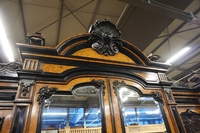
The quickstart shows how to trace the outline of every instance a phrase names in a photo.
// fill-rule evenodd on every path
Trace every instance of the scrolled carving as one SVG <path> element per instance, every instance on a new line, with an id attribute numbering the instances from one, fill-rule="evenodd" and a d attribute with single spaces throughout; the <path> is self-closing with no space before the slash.
<path id="1" fill-rule="evenodd" d="M 200 132 L 200 114 L 197 113 L 192 111 L 189 109 L 185 110 L 187 111 L 181 113 L 181 117 L 184 124 L 185 128 L 188 133 L 196 133 Z"/>
<path id="2" fill-rule="evenodd" d="M 104 80 L 93 80 L 90 82 L 95 83 L 99 86 L 97 87 L 102 87 L 104 90 L 105 88 Z"/>
<path id="3" fill-rule="evenodd" d="M 55 93 L 56 93 L 57 89 L 58 88 L 50 87 L 52 88 L 48 88 L 48 86 L 43 86 L 45 87 L 40 88 L 39 92 L 36 94 L 39 94 L 37 100 L 38 103 L 40 104 L 45 100 L 49 98 Z"/>
<path id="4" fill-rule="evenodd" d="M 88 40 L 88 42 L 94 50 L 96 50 L 99 54 L 110 55 L 112 56 L 119 52 L 119 47 L 123 46 L 122 45 L 121 38 L 121 32 L 117 29 L 116 25 L 115 25 L 112 23 L 107 19 L 103 20 L 105 21 L 98 21 L 93 25 L 91 25 L 89 32 L 93 35 Z"/>
<path id="5" fill-rule="evenodd" d="M 0 71 L 2 68 L 2 70 L 6 69 L 12 71 L 14 71 L 18 69 L 22 69 L 22 63 L 18 62 L 11 62 L 7 64 L 0 64 Z"/>
<path id="6" fill-rule="evenodd" d="M 152 92 L 150 93 L 154 99 L 156 101 L 162 104 L 164 104 L 161 93 L 160 93 L 156 91 L 157 92 Z"/>
<path id="7" fill-rule="evenodd" d="M 24 79 L 19 82 L 21 88 L 21 92 L 23 96 L 24 96 L 28 95 L 26 94 L 30 92 L 30 88 L 33 84 L 34 86 L 34 80 L 26 80 Z"/>

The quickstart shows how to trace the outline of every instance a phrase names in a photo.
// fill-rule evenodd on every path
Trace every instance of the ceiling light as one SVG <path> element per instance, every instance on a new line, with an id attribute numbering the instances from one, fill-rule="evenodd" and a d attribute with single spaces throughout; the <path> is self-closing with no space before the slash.
<path id="1" fill-rule="evenodd" d="M 2 46 L 4 52 L 6 56 L 10 62 L 14 61 L 13 53 L 12 53 L 10 45 L 8 40 L 6 36 L 5 30 L 4 30 L 2 22 L 0 20 L 0 43 Z"/>
<path id="2" fill-rule="evenodd" d="M 190 48 L 191 47 L 186 47 L 180 51 L 173 56 L 164 63 L 171 63 L 179 58 L 187 52 Z"/>

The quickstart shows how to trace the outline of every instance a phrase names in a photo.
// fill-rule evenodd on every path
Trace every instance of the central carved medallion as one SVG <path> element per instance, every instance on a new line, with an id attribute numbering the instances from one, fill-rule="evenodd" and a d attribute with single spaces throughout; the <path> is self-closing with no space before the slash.
<path id="1" fill-rule="evenodd" d="M 99 54 L 103 54 L 107 56 L 108 55 L 114 55 L 119 52 L 119 47 L 123 46 L 122 45 L 121 38 L 121 32 L 117 29 L 116 25 L 115 25 L 112 23 L 107 19 L 103 20 L 105 21 L 98 21 L 93 25 L 91 26 L 89 31 L 92 35 L 93 36 L 88 39 L 88 42 L 94 50 L 96 50 Z"/>

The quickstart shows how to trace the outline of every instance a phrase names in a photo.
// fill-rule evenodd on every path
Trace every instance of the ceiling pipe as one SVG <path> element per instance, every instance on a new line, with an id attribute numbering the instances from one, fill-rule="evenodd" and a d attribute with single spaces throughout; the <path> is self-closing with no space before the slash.
<path id="1" fill-rule="evenodd" d="M 24 35 L 26 39 L 25 38 L 27 44 L 27 32 L 25 20 L 24 15 L 23 7 L 22 0 L 19 0 L 18 2 L 19 4 L 21 15 L 23 26 L 24 31 Z"/>
<path id="2" fill-rule="evenodd" d="M 179 26 L 170 34 L 169 35 L 168 37 L 164 39 L 161 43 L 152 50 L 152 53 L 154 53 L 166 42 L 175 34 L 180 30 L 182 30 L 180 29 L 184 27 L 182 26 L 186 26 L 184 25 L 188 23 L 186 22 L 184 22 Z M 200 12 L 200 8 L 199 8 L 193 13 L 196 14 Z"/>
<path id="3" fill-rule="evenodd" d="M 119 18 L 116 23 L 116 27 L 117 26 L 119 25 L 119 21 L 120 23 L 121 21 L 124 17 L 126 12 L 127 12 L 129 5 L 130 4 L 126 4 L 126 5 L 121 14 Z"/>
<path id="4" fill-rule="evenodd" d="M 64 0 L 61 0 L 61 5 L 59 19 L 59 23 L 58 28 L 57 41 L 57 45 L 59 43 L 60 31 L 62 19 L 63 9 L 63 4 Z"/>
<path id="5" fill-rule="evenodd" d="M 96 15 L 98 10 L 101 3 L 101 0 L 98 0 L 95 6 L 95 8 L 92 16 L 90 21 L 88 29 L 90 29 L 90 26 L 93 22 L 94 24 L 94 19 Z"/>

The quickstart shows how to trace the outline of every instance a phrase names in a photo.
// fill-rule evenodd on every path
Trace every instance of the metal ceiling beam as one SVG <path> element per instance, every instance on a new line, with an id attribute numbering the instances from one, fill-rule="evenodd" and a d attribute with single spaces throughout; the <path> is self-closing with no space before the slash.
<path id="1" fill-rule="evenodd" d="M 101 1 L 102 0 L 98 0 L 95 6 L 95 8 L 91 19 L 89 24 L 89 28 L 88 28 L 89 30 L 90 26 L 94 21 L 94 19 L 96 15 L 100 5 Z"/>
<path id="2" fill-rule="evenodd" d="M 19 5 L 20 9 L 21 16 L 23 25 L 24 34 L 25 38 L 27 38 L 27 32 L 25 20 L 24 15 L 23 7 L 22 0 L 18 0 Z M 27 39 L 24 40 L 26 40 L 26 44 L 27 43 Z"/>
<path id="3" fill-rule="evenodd" d="M 168 37 L 164 39 L 161 43 L 152 50 L 152 53 L 154 53 L 166 42 L 175 34 L 182 28 L 183 28 L 184 25 L 188 23 L 186 22 L 184 22 L 179 26 L 170 34 L 169 35 Z M 200 12 L 200 8 L 199 8 L 193 13 L 196 14 Z"/>
<path id="4" fill-rule="evenodd" d="M 172 79 L 174 79 L 174 80 L 183 80 L 182 77 L 186 76 L 187 75 L 193 72 L 193 71 L 195 71 L 200 68 L 200 63 L 199 63 L 189 68 L 189 70 L 188 71 L 185 71 L 173 77 Z M 180 79 L 181 78 L 181 79 Z"/>
<path id="5" fill-rule="evenodd" d="M 62 5 L 63 3 L 64 7 L 68 9 L 68 10 L 77 20 L 87 31 L 88 29 L 87 28 L 79 19 L 74 13 L 74 12 L 70 10 L 68 6 L 63 2 Z"/>
<path id="6" fill-rule="evenodd" d="M 59 19 L 59 20 L 58 24 L 59 22 L 58 26 L 57 37 L 57 45 L 59 43 L 60 31 L 62 19 L 63 9 L 63 4 L 64 0 L 61 0 L 61 5 Z"/>
<path id="7" fill-rule="evenodd" d="M 173 7 L 160 3 L 154 0 L 119 0 L 127 3 L 128 3 L 141 8 L 143 9 L 157 13 L 171 18 L 183 20 L 183 21 L 196 24 L 199 25 L 200 25 L 200 18 L 196 16 L 192 13 L 183 12 L 183 11 Z"/>
<path id="8" fill-rule="evenodd" d="M 169 36 L 174 35 L 186 32 L 193 30 L 199 29 L 200 27 L 199 25 L 198 27 L 196 27 L 184 30 L 179 31 L 172 34 L 172 33 L 167 35 L 159 36 L 155 39 L 159 39 L 165 37 L 171 37 Z"/>
<path id="9" fill-rule="evenodd" d="M 89 1 L 89 2 L 74 10 L 71 12 L 73 13 L 88 5 L 94 1 L 95 0 L 93 0 Z M 37 31 L 38 32 L 39 32 L 45 29 L 59 21 L 60 19 L 59 19 L 57 20 L 56 20 L 44 27 Z M 65 15 L 61 18 L 62 19 L 70 15 L 72 13 L 69 13 Z"/>

